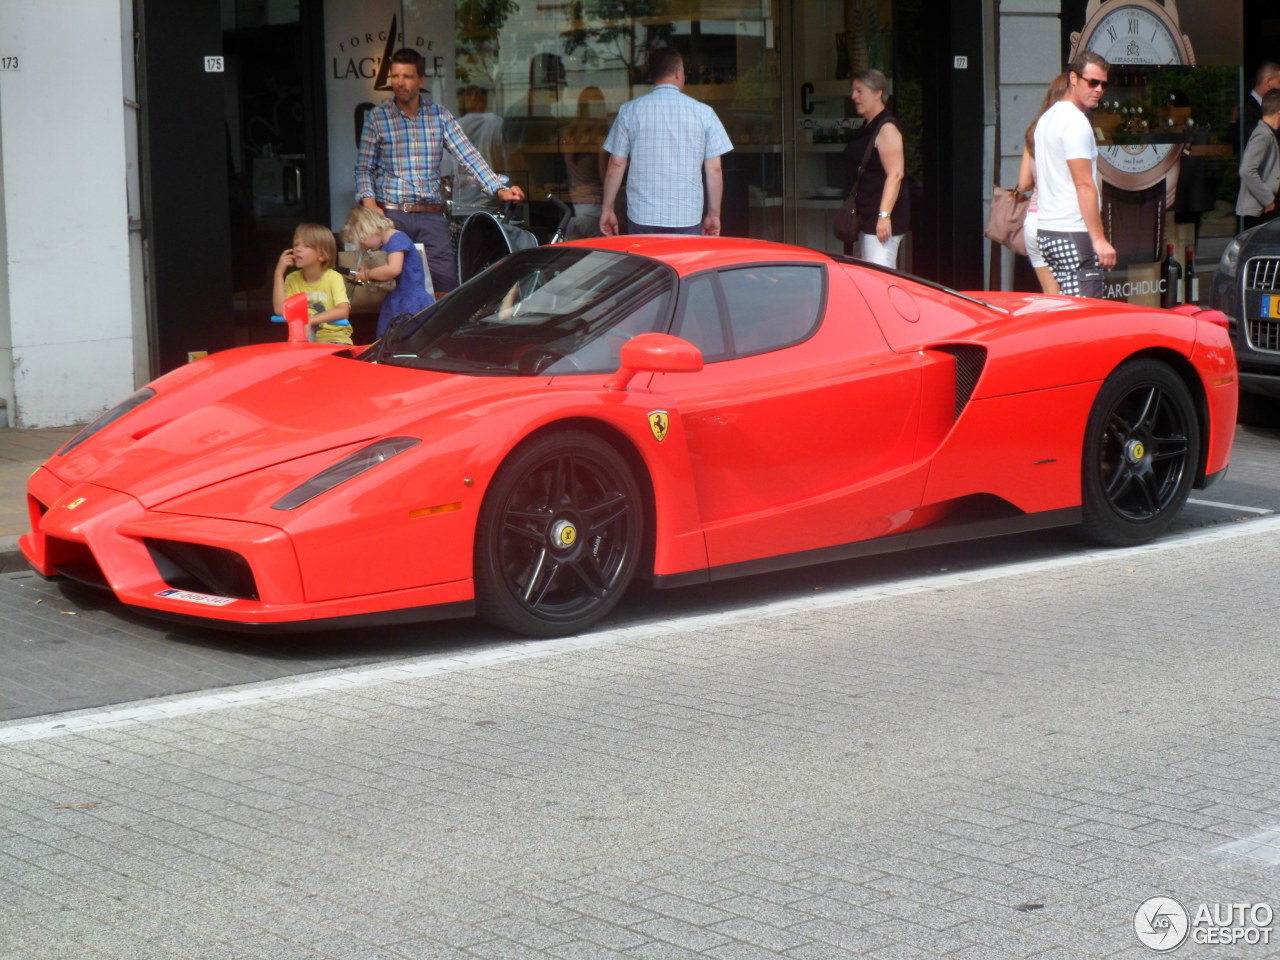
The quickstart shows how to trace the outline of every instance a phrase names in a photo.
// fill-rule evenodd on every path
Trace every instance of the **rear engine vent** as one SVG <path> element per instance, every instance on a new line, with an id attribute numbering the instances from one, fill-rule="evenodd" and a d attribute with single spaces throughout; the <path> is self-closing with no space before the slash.
<path id="1" fill-rule="evenodd" d="M 955 403 L 954 416 L 958 420 L 970 399 L 984 369 L 987 352 L 984 347 L 968 344 L 945 344 L 934 348 L 940 351 L 951 354 L 955 360 Z"/>
<path id="2" fill-rule="evenodd" d="M 245 558 L 231 550 L 204 545 L 173 541 L 145 538 L 144 542 L 162 579 L 171 587 L 219 596 L 253 600 L 259 599 L 252 570 Z"/>

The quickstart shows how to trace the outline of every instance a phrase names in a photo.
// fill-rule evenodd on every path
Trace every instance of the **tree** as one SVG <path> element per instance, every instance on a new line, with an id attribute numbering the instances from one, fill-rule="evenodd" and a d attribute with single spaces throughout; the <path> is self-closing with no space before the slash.
<path id="1" fill-rule="evenodd" d="M 675 28 L 666 15 L 667 0 L 574 0 L 567 6 L 570 28 L 562 33 L 565 54 L 578 54 L 585 65 L 599 66 L 615 60 L 626 69 L 629 99 L 640 78 L 649 49 L 670 43 Z"/>
<path id="2" fill-rule="evenodd" d="M 457 0 L 455 27 L 457 36 L 456 47 L 456 74 L 461 83 L 477 83 L 484 80 L 486 86 L 492 89 L 496 87 L 500 49 L 499 33 L 509 17 L 520 10 L 519 4 L 513 0 Z"/>

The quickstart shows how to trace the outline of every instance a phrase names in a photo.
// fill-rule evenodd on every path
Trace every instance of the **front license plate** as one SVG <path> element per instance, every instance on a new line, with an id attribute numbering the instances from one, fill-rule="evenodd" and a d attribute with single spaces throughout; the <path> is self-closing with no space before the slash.
<path id="1" fill-rule="evenodd" d="M 213 606 L 224 606 L 235 602 L 235 598 L 217 596 L 176 589 L 166 589 L 156 593 L 157 597 Z"/>
<path id="2" fill-rule="evenodd" d="M 1280 296 L 1274 295 L 1262 295 L 1261 302 L 1260 316 L 1264 318 L 1280 319 Z"/>

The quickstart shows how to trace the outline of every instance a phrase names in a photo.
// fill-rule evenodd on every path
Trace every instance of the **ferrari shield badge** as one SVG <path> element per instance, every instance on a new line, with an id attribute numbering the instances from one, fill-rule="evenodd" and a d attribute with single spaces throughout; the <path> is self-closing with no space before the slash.
<path id="1" fill-rule="evenodd" d="M 667 411 L 663 410 L 653 410 L 648 415 L 648 420 L 651 431 L 654 437 L 658 442 L 662 442 L 667 435 L 669 423 L 669 417 Z"/>

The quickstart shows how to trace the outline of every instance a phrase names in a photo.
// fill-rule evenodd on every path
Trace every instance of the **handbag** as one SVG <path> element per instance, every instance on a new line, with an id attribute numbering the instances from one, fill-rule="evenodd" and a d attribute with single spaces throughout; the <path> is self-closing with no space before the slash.
<path id="1" fill-rule="evenodd" d="M 875 143 L 876 136 L 869 136 L 867 147 L 861 160 L 853 186 L 837 214 L 833 226 L 833 232 L 836 238 L 847 244 L 853 244 L 861 231 L 856 208 L 856 197 L 862 174 Z"/>
<path id="2" fill-rule="evenodd" d="M 1016 189 L 1007 189 L 996 186 L 993 191 L 988 220 L 984 236 L 1008 248 L 1019 255 L 1026 256 L 1027 252 L 1023 230 L 1025 218 L 1029 208 L 1029 199 Z"/>
<path id="3" fill-rule="evenodd" d="M 356 284 L 347 274 L 347 291 L 351 312 L 377 314 L 380 310 L 382 302 L 390 291 L 395 289 L 396 281 L 370 281 Z M 388 258 L 384 250 L 352 251 L 338 251 L 338 262 L 339 272 L 354 270 L 360 265 L 372 267 L 386 264 Z"/>

